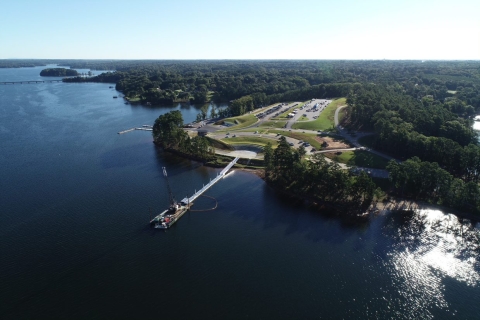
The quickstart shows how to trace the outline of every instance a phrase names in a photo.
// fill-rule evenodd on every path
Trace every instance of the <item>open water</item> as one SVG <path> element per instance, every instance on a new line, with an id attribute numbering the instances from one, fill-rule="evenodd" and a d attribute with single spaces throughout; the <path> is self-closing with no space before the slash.
<path id="1" fill-rule="evenodd" d="M 181 105 L 168 108 L 158 108 L 128 105 L 112 96 L 120 94 L 106 84 L 46 84 L 0 85 L 0 319 L 9 319 L 309 319 L 313 318 L 328 319 L 448 319 L 454 316 L 460 319 L 478 319 L 480 314 L 480 225 L 440 211 L 426 210 L 412 214 L 387 213 L 362 224 L 350 224 L 317 212 L 279 196 L 255 175 L 237 171 L 213 187 L 207 194 L 219 200 L 215 211 L 189 212 L 172 228 L 165 232 L 149 229 L 149 206 L 156 214 L 167 206 L 166 186 L 162 173 L 162 166 L 167 167 L 173 192 L 180 198 L 191 194 L 220 170 L 204 167 L 198 163 L 163 153 L 154 146 L 149 132 L 136 131 L 118 136 L 117 131 L 152 123 L 159 115 L 174 109 L 181 110 L 186 122 L 194 120 L 199 106 Z M 17 69 L 0 69 L 0 81 L 36 80 L 42 67 Z M 194 205 L 197 210 L 210 208 L 215 204 L 205 197 Z"/>

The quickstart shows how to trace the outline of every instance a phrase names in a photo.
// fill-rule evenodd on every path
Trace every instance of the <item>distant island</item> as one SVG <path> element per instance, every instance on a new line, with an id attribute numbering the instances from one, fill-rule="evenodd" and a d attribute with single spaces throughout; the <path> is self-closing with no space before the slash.
<path id="1" fill-rule="evenodd" d="M 71 76 L 78 76 L 79 74 L 76 70 L 72 69 L 60 68 L 46 68 L 48 69 L 44 69 L 40 72 L 40 76 L 54 76 L 58 77 Z"/>

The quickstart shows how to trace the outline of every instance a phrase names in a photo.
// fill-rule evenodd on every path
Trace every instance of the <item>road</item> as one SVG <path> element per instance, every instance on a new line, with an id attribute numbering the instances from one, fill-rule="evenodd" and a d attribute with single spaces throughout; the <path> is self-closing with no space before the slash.
<path id="1" fill-rule="evenodd" d="M 334 115 L 334 122 L 336 127 L 339 134 L 352 143 L 355 147 L 355 149 L 362 149 L 372 153 L 390 160 L 394 159 L 394 160 L 399 161 L 391 157 L 382 153 L 363 146 L 358 142 L 359 138 L 364 136 L 374 134 L 372 133 L 358 133 L 354 136 L 350 135 L 343 127 L 339 125 L 339 114 L 342 109 L 346 108 L 346 106 L 342 106 L 337 108 Z M 357 171 L 365 171 L 370 175 L 374 177 L 385 178 L 389 177 L 387 170 L 379 169 L 363 168 L 357 167 Z"/>
<path id="2" fill-rule="evenodd" d="M 352 143 L 355 147 L 359 148 L 363 148 L 365 150 L 377 155 L 385 158 L 389 160 L 394 160 L 398 162 L 400 161 L 390 156 L 372 149 L 362 146 L 358 141 L 358 139 L 365 136 L 371 135 L 374 134 L 370 132 L 362 133 L 357 132 L 354 136 L 348 133 L 343 127 L 339 125 L 339 113 L 342 109 L 346 107 L 347 106 L 343 106 L 338 108 L 337 109 L 334 116 L 334 122 L 339 134 Z"/>

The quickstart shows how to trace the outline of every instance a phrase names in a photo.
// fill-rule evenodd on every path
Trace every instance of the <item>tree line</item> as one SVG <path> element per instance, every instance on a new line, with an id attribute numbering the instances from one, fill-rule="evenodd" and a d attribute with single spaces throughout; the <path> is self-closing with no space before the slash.
<path id="1" fill-rule="evenodd" d="M 395 187 L 394 192 L 401 196 L 406 196 L 415 199 L 421 199 L 458 209 L 466 212 L 470 212 L 478 214 L 480 211 L 480 189 L 477 181 L 465 181 L 455 177 L 447 171 L 443 169 L 435 162 L 421 161 L 417 156 L 400 163 L 392 160 L 387 167 L 390 177 Z"/>
<path id="2" fill-rule="evenodd" d="M 303 199 L 309 199 L 322 205 L 328 205 L 355 213 L 365 210 L 380 193 L 372 179 L 363 171 L 357 176 L 349 171 L 343 169 L 336 163 L 327 162 L 324 156 L 318 153 L 313 155 L 308 161 L 304 159 L 305 151 L 303 147 L 297 149 L 290 147 L 283 135 L 279 141 L 278 147 L 274 150 L 269 142 L 264 149 L 265 180 L 277 189 Z"/>
<path id="3" fill-rule="evenodd" d="M 346 87 L 358 84 L 375 84 L 384 87 L 397 88 L 417 100 L 428 97 L 436 101 L 452 98 L 460 100 L 462 105 L 453 100 L 450 104 L 450 109 L 459 114 L 470 114 L 480 109 L 480 100 L 479 87 L 480 79 L 479 62 L 474 61 L 462 62 L 448 62 L 436 61 L 432 62 L 410 61 L 297 61 L 293 60 L 287 61 L 213 61 L 133 61 L 112 61 L 115 68 L 114 75 L 93 77 L 86 81 L 111 82 L 116 83 L 116 88 L 121 91 L 129 98 L 136 98 L 143 102 L 154 104 L 168 104 L 178 101 L 190 101 L 194 103 L 203 103 L 207 100 L 212 99 L 217 102 L 229 102 L 249 95 L 254 101 L 255 108 L 275 100 L 298 100 L 315 93 L 319 85 L 334 84 L 338 90 L 329 93 L 329 97 L 345 96 Z M 71 64 L 76 66 L 89 67 L 87 62 Z M 231 113 L 238 116 L 238 108 Z M 91 67 L 99 65 L 92 62 Z"/>

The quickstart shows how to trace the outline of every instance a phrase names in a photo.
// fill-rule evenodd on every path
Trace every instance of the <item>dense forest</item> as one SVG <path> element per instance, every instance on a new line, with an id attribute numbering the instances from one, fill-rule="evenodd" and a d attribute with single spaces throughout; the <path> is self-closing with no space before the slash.
<path id="1" fill-rule="evenodd" d="M 306 152 L 302 146 L 298 149 L 292 148 L 282 135 L 278 146 L 274 151 L 269 143 L 265 148 L 265 179 L 277 189 L 303 199 L 308 199 L 320 205 L 326 205 L 337 209 L 341 208 L 343 212 L 351 212 L 357 214 L 365 211 L 371 203 L 375 196 L 381 193 L 368 175 L 363 171 L 357 176 L 346 170 L 341 169 L 336 163 L 328 163 L 322 154 L 316 153 L 307 162 L 304 158 Z"/>
<path id="2" fill-rule="evenodd" d="M 176 151 L 195 159 L 208 160 L 215 156 L 215 150 L 210 144 L 206 137 L 196 136 L 191 138 L 183 128 L 184 124 L 182 115 L 180 111 L 176 110 L 160 116 L 155 120 L 152 133 L 153 135 L 154 142 L 166 150 Z"/>

